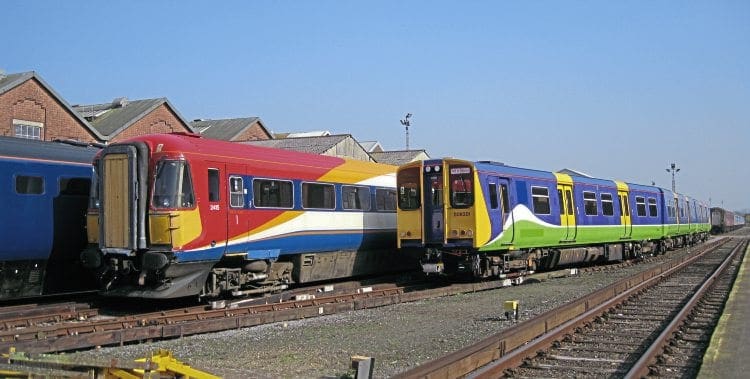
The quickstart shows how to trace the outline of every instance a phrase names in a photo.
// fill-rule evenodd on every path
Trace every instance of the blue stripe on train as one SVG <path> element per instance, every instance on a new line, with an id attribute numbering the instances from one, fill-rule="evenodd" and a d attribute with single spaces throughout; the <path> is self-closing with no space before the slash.
<path id="1" fill-rule="evenodd" d="M 186 262 L 212 260 L 219 260 L 225 253 L 247 253 L 249 258 L 274 260 L 280 256 L 308 253 L 315 253 L 335 251 L 344 251 L 395 248 L 395 229 L 371 231 L 364 234 L 359 232 L 349 233 L 337 233 L 292 235 L 252 242 L 199 250 L 179 252 L 175 254 L 179 262 Z"/>

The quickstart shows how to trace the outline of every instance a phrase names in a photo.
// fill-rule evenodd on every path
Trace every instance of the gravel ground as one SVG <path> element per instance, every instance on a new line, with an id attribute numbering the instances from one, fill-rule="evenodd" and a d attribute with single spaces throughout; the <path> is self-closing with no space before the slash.
<path id="1" fill-rule="evenodd" d="M 528 281 L 522 285 L 470 294 L 465 294 L 308 319 L 195 336 L 174 340 L 80 352 L 73 355 L 83 357 L 132 359 L 147 356 L 157 349 L 169 349 L 177 359 L 226 378 L 336 378 L 347 374 L 352 354 L 375 357 L 375 378 L 388 377 L 425 362 L 438 358 L 512 326 L 513 322 L 503 316 L 503 302 L 507 300 L 519 300 L 520 322 L 605 286 L 621 278 L 655 265 L 646 263 L 615 271 L 607 271 L 536 282 Z"/>

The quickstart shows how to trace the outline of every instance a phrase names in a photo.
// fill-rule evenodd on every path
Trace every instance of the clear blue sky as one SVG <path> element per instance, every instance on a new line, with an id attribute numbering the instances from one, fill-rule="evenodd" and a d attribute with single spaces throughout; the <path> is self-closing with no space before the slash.
<path id="1" fill-rule="evenodd" d="M 750 1 L 220 1 L 9 1 L 2 2 L 0 67 L 9 73 L 34 70 L 71 104 L 102 103 L 124 95 L 131 99 L 167 97 L 186 119 L 259 116 L 275 132 L 318 130 L 352 134 L 358 141 L 379 140 L 388 150 L 404 149 L 404 128 L 398 121 L 411 112 L 410 146 L 426 149 L 431 156 L 500 161 L 517 166 L 548 170 L 573 168 L 595 176 L 670 187 L 672 178 L 665 170 L 672 161 L 678 163 L 677 190 L 734 210 L 750 208 Z"/>

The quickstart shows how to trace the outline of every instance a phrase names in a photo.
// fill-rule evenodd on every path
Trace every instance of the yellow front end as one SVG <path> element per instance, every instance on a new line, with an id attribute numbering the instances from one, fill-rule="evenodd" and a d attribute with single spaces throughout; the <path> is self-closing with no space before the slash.
<path id="1" fill-rule="evenodd" d="M 150 241 L 152 245 L 167 245 L 171 246 L 175 249 L 180 249 L 200 236 L 201 232 L 201 223 L 199 210 L 184 211 L 152 212 L 149 216 L 149 225 Z"/>
<path id="2" fill-rule="evenodd" d="M 98 244 L 99 240 L 99 215 L 98 211 L 94 210 L 88 212 L 86 216 L 87 239 L 89 244 Z"/>
<path id="3" fill-rule="evenodd" d="M 445 189 L 449 187 L 450 191 L 445 191 L 446 217 L 446 237 L 448 244 L 453 245 L 457 244 L 475 248 L 481 247 L 489 240 L 491 231 L 483 191 L 480 183 L 478 174 L 472 162 L 460 160 L 446 160 L 444 171 L 450 175 L 446 177 Z M 466 191 L 468 196 L 472 199 L 470 203 L 458 204 L 454 197 L 459 190 Z M 471 178 L 470 187 L 467 187 L 466 179 L 459 172 L 466 169 L 470 170 L 469 178 Z M 457 176 L 463 181 L 460 188 L 457 188 Z"/>

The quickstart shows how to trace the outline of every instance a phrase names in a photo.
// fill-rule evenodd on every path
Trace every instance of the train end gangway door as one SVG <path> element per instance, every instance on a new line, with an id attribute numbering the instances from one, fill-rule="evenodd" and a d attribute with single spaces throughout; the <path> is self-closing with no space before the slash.
<path id="1" fill-rule="evenodd" d="M 623 233 L 621 237 L 623 239 L 630 239 L 632 236 L 632 225 L 630 207 L 628 198 L 629 194 L 629 190 L 627 184 L 623 182 L 616 181 L 618 191 L 618 195 L 620 208 L 620 214 L 621 224 L 623 227 Z"/>

